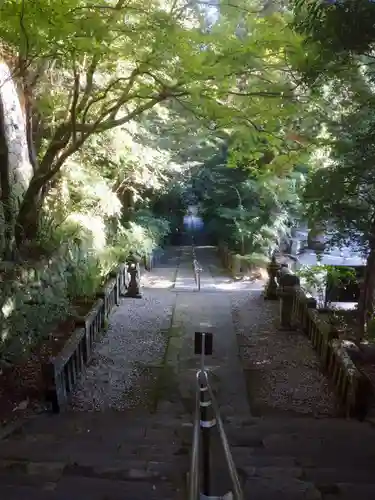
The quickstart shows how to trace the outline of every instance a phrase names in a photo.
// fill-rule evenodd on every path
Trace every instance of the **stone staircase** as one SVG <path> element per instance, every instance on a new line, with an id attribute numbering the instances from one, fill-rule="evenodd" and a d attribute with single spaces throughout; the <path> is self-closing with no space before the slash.
<path id="1" fill-rule="evenodd" d="M 58 415 L 41 415 L 35 418 L 0 442 L 0 498 L 6 500 L 139 500 L 182 500 L 185 496 L 186 472 L 189 466 L 189 450 L 181 445 L 181 439 L 176 434 L 176 429 L 182 428 L 182 421 L 171 417 L 133 412 L 108 412 L 69 412 Z"/>
<path id="2" fill-rule="evenodd" d="M 319 419 L 304 417 L 273 417 L 271 418 L 254 418 L 246 420 L 232 420 L 227 425 L 229 438 L 234 459 L 244 484 L 245 499 L 252 500 L 375 500 L 375 430 L 371 425 L 354 421 L 327 418 Z"/>
<path id="3" fill-rule="evenodd" d="M 6 500 L 186 500 L 186 474 L 189 468 L 189 453 L 191 445 L 191 424 L 182 418 L 175 418 L 163 413 L 146 416 L 132 412 L 102 412 L 70 412 L 59 415 L 39 415 L 0 442 L 0 498 Z M 227 417 L 225 424 L 233 455 L 243 484 L 246 500 L 375 500 L 375 430 L 370 424 L 344 420 L 282 417 L 238 419 Z M 229 482 L 217 440 L 213 439 L 214 495 L 222 495 L 228 490 Z"/>

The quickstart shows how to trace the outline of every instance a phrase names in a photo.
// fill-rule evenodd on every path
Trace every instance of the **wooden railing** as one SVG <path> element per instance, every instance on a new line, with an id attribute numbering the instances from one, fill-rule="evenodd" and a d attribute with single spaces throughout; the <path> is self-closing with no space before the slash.
<path id="1" fill-rule="evenodd" d="M 101 291 L 97 293 L 97 297 L 102 299 L 104 304 L 104 314 L 107 319 L 111 311 L 115 305 L 119 305 L 119 295 L 118 291 L 119 281 L 117 277 L 113 278 L 109 278 Z"/>
<path id="2" fill-rule="evenodd" d="M 51 405 L 53 413 L 58 413 L 67 402 L 88 360 L 87 340 L 85 328 L 80 328 L 74 332 L 59 355 L 48 363 L 43 365 L 42 369 L 46 390 L 46 399 Z"/>

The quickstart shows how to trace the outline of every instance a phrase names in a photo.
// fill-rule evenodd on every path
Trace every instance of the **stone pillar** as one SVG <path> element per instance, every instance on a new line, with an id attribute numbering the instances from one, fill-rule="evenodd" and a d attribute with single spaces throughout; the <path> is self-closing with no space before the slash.
<path id="1" fill-rule="evenodd" d="M 266 285 L 264 295 L 264 300 L 278 300 L 278 287 L 276 279 L 277 274 L 280 269 L 280 264 L 276 262 L 276 257 L 273 255 L 271 261 L 267 268 L 269 279 Z"/>
<path id="2" fill-rule="evenodd" d="M 283 267 L 279 276 L 279 282 L 280 286 L 279 290 L 280 304 L 280 329 L 285 330 L 294 330 L 293 319 L 293 313 L 295 294 L 300 285 L 300 281 L 298 277 L 290 272 L 289 268 Z"/>

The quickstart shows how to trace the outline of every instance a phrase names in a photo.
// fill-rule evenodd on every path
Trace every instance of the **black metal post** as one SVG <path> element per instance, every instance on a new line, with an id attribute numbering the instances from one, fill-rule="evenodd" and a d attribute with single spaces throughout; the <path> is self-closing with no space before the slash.
<path id="1" fill-rule="evenodd" d="M 211 482 L 210 475 L 211 477 L 210 470 L 210 422 L 208 419 L 208 405 L 210 404 L 208 391 L 207 386 L 201 385 L 200 397 L 201 407 L 201 421 L 202 443 L 202 488 L 202 492 L 206 497 L 210 496 L 210 484 Z"/>

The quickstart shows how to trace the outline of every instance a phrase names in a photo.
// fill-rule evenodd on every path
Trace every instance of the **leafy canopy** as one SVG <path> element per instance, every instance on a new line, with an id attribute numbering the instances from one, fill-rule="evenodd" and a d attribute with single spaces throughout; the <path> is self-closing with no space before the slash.
<path id="1" fill-rule="evenodd" d="M 67 0 L 61 3 L 54 3 L 44 0 L 8 0 L 3 4 L 0 25 L 0 36 L 5 47 L 13 54 L 17 54 L 17 74 L 22 80 L 27 95 L 32 95 L 32 106 L 41 116 L 42 125 L 39 130 L 40 164 L 39 176 L 45 180 L 54 176 L 68 157 L 84 144 L 89 136 L 128 123 L 160 103 L 173 99 L 217 129 L 233 129 L 273 134 L 280 133 L 281 120 L 288 119 L 298 100 L 290 80 L 285 75 L 287 52 L 300 41 L 287 27 L 284 19 L 279 15 L 263 18 L 249 14 L 245 15 L 246 35 L 239 37 L 236 33 L 239 17 L 239 9 L 233 9 L 220 17 L 210 30 L 204 29 L 204 16 L 201 10 L 183 2 L 133 1 L 118 0 L 101 3 L 94 1 Z"/>

